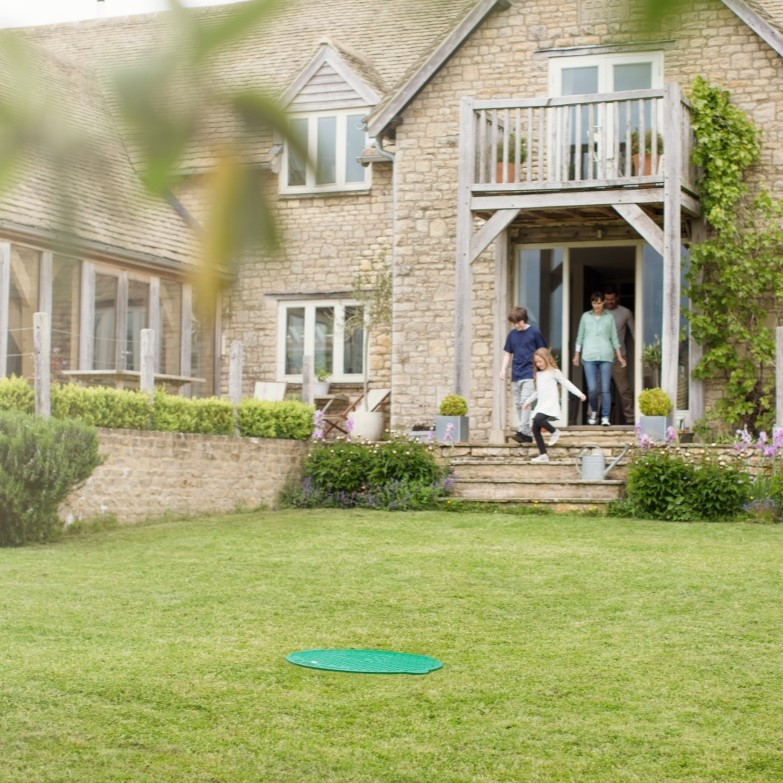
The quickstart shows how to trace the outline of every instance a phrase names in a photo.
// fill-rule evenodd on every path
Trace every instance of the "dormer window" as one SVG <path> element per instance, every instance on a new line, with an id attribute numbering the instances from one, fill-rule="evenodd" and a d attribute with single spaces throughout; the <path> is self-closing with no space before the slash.
<path id="1" fill-rule="evenodd" d="M 285 193 L 300 193 L 367 190 L 370 184 L 369 168 L 361 165 L 357 160 L 367 145 L 367 136 L 362 123 L 365 112 L 358 113 L 354 110 L 293 116 L 291 122 L 294 133 L 308 151 L 309 161 L 286 145 L 282 167 L 281 190 Z"/>

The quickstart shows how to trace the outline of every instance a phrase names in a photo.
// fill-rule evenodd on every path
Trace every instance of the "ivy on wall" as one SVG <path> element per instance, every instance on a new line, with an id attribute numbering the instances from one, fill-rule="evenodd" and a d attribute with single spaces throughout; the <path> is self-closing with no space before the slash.
<path id="1" fill-rule="evenodd" d="M 703 357 L 693 370 L 694 378 L 722 380 L 724 392 L 707 415 L 732 428 L 747 426 L 751 431 L 769 428 L 774 420 L 775 311 L 783 301 L 783 207 L 762 186 L 751 191 L 747 180 L 761 154 L 761 134 L 747 115 L 731 103 L 729 92 L 698 77 L 692 84 L 692 125 L 696 140 L 692 160 L 703 172 L 699 183 L 703 211 L 710 231 L 705 241 L 692 246 L 687 289 L 693 307 L 689 315 L 693 338 L 703 346 Z"/>

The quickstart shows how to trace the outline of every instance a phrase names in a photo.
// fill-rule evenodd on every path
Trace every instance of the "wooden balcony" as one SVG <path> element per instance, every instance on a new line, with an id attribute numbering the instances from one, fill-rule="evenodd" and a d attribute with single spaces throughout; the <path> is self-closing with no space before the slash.
<path id="1" fill-rule="evenodd" d="M 662 202 L 666 176 L 678 182 L 686 208 L 696 213 L 696 172 L 690 161 L 693 139 L 688 102 L 681 98 L 677 88 L 553 98 L 476 100 L 464 99 L 461 150 L 466 185 L 471 192 L 474 210 L 529 205 L 522 201 L 484 197 L 537 194 L 536 205 L 602 204 L 601 191 L 614 191 L 610 201 L 617 202 L 617 191 L 637 191 L 622 198 L 627 202 Z M 666 157 L 676 164 L 676 169 L 666 168 Z M 546 194 L 561 194 L 554 200 Z"/>

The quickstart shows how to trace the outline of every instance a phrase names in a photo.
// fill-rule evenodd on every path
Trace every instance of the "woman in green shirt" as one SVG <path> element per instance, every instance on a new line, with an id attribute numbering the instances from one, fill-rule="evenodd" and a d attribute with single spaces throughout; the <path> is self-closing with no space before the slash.
<path id="1" fill-rule="evenodd" d="M 607 427 L 610 423 L 612 363 L 615 355 L 623 368 L 627 364 L 622 355 L 614 317 L 604 309 L 604 295 L 600 292 L 595 292 L 590 295 L 591 310 L 584 313 L 580 320 L 572 362 L 577 368 L 580 364 L 580 354 L 585 376 L 590 410 L 588 424 L 597 424 L 597 401 L 599 376 L 602 395 L 601 416 L 601 424 Z"/>

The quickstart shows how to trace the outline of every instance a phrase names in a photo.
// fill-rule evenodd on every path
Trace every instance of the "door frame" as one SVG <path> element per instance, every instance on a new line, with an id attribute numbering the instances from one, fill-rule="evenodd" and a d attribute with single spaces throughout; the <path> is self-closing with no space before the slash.
<path id="1" fill-rule="evenodd" d="M 581 250 L 611 247 L 627 247 L 633 250 L 634 302 L 624 304 L 632 310 L 637 327 L 634 337 L 633 367 L 634 401 L 635 419 L 638 419 L 638 394 L 643 384 L 640 337 L 638 324 L 644 324 L 643 285 L 643 255 L 644 241 L 614 240 L 597 240 L 591 242 L 517 243 L 513 245 L 513 265 L 511 279 L 514 301 L 525 305 L 520 288 L 521 282 L 519 276 L 519 251 L 524 250 L 543 250 L 560 249 L 563 253 L 563 286 L 561 319 L 560 324 L 562 336 L 561 369 L 568 378 L 581 388 L 581 377 L 575 380 L 573 376 L 575 369 L 571 363 L 573 352 L 573 345 L 571 340 L 572 304 L 579 297 L 584 298 L 588 292 L 573 290 L 572 281 L 574 272 L 571 251 L 576 248 Z M 566 415 L 554 423 L 557 427 L 568 426 L 568 391 L 561 388 L 561 409 Z M 579 279 L 582 286 L 584 278 L 583 273 Z"/>

